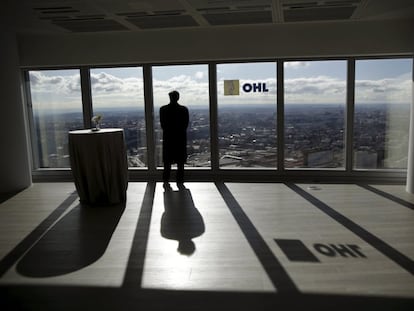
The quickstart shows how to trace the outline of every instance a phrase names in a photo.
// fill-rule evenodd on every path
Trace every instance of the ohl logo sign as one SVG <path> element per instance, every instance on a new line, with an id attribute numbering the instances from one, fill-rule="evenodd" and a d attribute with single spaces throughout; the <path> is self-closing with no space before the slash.
<path id="1" fill-rule="evenodd" d="M 224 94 L 225 96 L 232 95 L 240 95 L 240 81 L 238 80 L 224 80 Z M 266 83 L 262 83 L 258 82 L 260 83 L 244 83 L 242 86 L 242 91 L 246 93 L 251 93 L 251 92 L 255 93 L 260 92 L 265 93 L 270 91 L 266 88 Z"/>

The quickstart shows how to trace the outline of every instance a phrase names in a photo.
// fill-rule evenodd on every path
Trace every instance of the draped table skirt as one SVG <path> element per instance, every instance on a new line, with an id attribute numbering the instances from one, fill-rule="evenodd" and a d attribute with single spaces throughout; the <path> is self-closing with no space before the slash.
<path id="1" fill-rule="evenodd" d="M 69 131 L 69 146 L 70 162 L 76 188 L 82 204 L 93 205 L 109 205 L 122 203 L 126 201 L 126 192 L 128 185 L 128 168 L 126 148 L 123 129 L 108 128 L 97 131 L 85 130 Z"/>

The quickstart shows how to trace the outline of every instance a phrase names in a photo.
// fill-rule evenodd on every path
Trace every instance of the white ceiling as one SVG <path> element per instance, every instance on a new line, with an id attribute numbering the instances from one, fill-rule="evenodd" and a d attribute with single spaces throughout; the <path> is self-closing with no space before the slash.
<path id="1" fill-rule="evenodd" d="M 252 24 L 266 24 L 299 23 L 327 21 L 394 19 L 414 18 L 414 0 L 263 0 L 14 0 L 7 11 L 12 15 L 15 26 L 20 33 L 57 33 L 80 32 L 133 31 L 143 31 L 173 28 L 182 28 L 219 27 Z"/>

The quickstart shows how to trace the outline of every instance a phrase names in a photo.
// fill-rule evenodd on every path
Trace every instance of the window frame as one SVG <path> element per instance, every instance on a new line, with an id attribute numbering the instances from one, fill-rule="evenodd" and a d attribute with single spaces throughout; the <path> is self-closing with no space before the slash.
<path id="1" fill-rule="evenodd" d="M 222 180 L 241 181 L 306 181 L 336 181 L 340 179 L 345 182 L 350 181 L 372 181 L 404 182 L 406 177 L 407 169 L 355 169 L 353 155 L 353 139 L 355 103 L 355 64 L 357 60 L 392 59 L 413 59 L 412 75 L 414 75 L 414 59 L 412 55 L 396 55 L 383 56 L 316 57 L 271 58 L 261 59 L 231 60 L 155 63 L 139 64 L 141 63 L 72 66 L 36 67 L 21 68 L 24 79 L 24 90 L 23 95 L 27 108 L 29 134 L 31 147 L 32 173 L 33 181 L 68 181 L 72 180 L 70 168 L 39 168 L 39 160 L 36 152 L 33 114 L 29 74 L 30 70 L 55 70 L 78 69 L 81 75 L 81 87 L 84 128 L 89 128 L 93 109 L 91 96 L 90 69 L 132 67 L 130 66 L 142 67 L 144 83 L 144 100 L 146 123 L 146 137 L 148 162 L 146 168 L 129 168 L 130 181 L 161 180 L 162 170 L 156 168 L 155 161 L 154 110 L 152 80 L 152 66 L 190 65 L 203 64 L 208 66 L 211 163 L 210 168 L 194 168 L 188 169 L 186 175 L 189 180 L 208 181 Z M 345 168 L 304 168 L 284 169 L 284 63 L 291 61 L 322 61 L 324 60 L 341 60 L 347 63 L 346 85 L 345 132 Z M 276 102 L 277 168 L 237 168 L 228 169 L 219 167 L 218 127 L 217 65 L 221 64 L 244 63 L 258 63 L 261 62 L 274 62 L 276 69 L 276 79 L 277 87 Z"/>

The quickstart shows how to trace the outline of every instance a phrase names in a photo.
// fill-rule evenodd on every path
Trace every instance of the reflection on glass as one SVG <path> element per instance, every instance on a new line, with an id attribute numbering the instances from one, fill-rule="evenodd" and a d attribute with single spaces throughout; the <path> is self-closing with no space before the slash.
<path id="1" fill-rule="evenodd" d="M 236 64 L 221 64 L 217 66 L 218 100 L 218 125 L 219 147 L 219 163 L 221 168 L 275 168 L 277 164 L 276 129 L 276 63 L 240 63 Z"/>
<path id="2" fill-rule="evenodd" d="M 35 140 L 33 145 L 37 160 L 36 166 L 40 168 L 65 168 L 70 167 L 68 145 L 68 131 L 83 128 L 83 121 L 79 70 L 43 70 L 41 71 L 29 71 L 30 86 L 34 123 L 34 136 Z"/>
<path id="3" fill-rule="evenodd" d="M 359 169 L 403 169 L 407 167 L 408 145 L 409 137 L 410 107 L 412 87 L 411 77 L 412 59 L 380 59 L 378 60 L 360 60 L 356 61 L 355 69 L 356 73 L 355 92 L 354 144 L 354 168 Z"/>
<path id="4" fill-rule="evenodd" d="M 94 115 L 103 115 L 101 127 L 112 128 L 123 128 L 127 147 L 128 167 L 147 167 L 146 133 L 145 112 L 144 107 L 143 74 L 141 67 L 118 67 L 116 68 L 107 68 L 91 69 L 91 80 L 93 109 Z"/>
<path id="5" fill-rule="evenodd" d="M 285 158 L 284 162 L 285 168 L 344 168 L 345 146 L 344 142 L 345 138 L 344 125 L 345 119 L 344 115 L 346 103 L 346 72 L 347 66 L 346 61 L 314 61 L 310 62 L 284 62 L 285 110 L 284 122 L 285 130 Z"/>
<path id="6" fill-rule="evenodd" d="M 155 120 L 154 124 L 155 130 L 156 149 L 155 162 L 157 167 L 163 166 L 162 157 L 162 132 L 159 120 L 159 108 L 169 103 L 169 92 L 175 90 L 180 93 L 180 98 L 178 102 L 189 109 L 190 119 L 189 126 L 187 132 L 187 147 L 188 157 L 186 166 L 193 167 L 210 167 L 210 136 L 209 113 L 209 97 L 208 74 L 208 65 L 177 65 L 173 66 L 161 66 L 153 67 L 153 80 L 154 110 Z"/>

